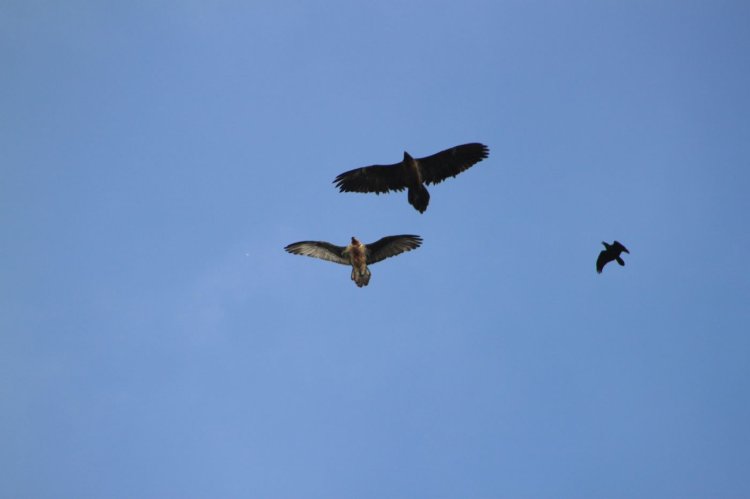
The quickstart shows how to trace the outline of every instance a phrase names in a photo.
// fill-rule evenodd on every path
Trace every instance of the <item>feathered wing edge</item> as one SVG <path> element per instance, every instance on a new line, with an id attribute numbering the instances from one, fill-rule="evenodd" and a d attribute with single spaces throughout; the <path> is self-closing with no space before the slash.
<path id="1" fill-rule="evenodd" d="M 330 243 L 319 241 L 300 241 L 287 246 L 283 249 L 290 253 L 300 255 L 313 257 L 345 265 L 351 264 L 347 259 L 343 257 L 344 247 L 334 245 Z"/>
<path id="2" fill-rule="evenodd" d="M 629 254 L 629 252 L 627 248 L 621 243 L 619 241 L 615 240 L 613 243 L 613 246 L 616 246 L 619 250 Z"/>
<path id="3" fill-rule="evenodd" d="M 605 265 L 611 260 L 606 257 L 608 257 L 607 252 L 603 250 L 599 254 L 598 259 L 597 257 L 596 267 L 597 273 L 601 273 Z"/>
<path id="4" fill-rule="evenodd" d="M 367 245 L 367 263 L 372 264 L 393 256 L 418 248 L 422 243 L 422 237 L 415 235 L 397 235 L 395 236 L 386 236 L 375 242 Z"/>
<path id="5" fill-rule="evenodd" d="M 355 192 L 366 193 L 373 192 L 377 194 L 384 193 L 391 191 L 401 191 L 406 188 L 404 175 L 402 171 L 402 163 L 398 163 L 391 165 L 375 165 L 358 168 L 342 173 L 335 178 L 334 183 L 340 192 Z"/>
<path id="6" fill-rule="evenodd" d="M 450 148 L 427 157 L 417 159 L 419 164 L 423 182 L 428 185 L 433 184 L 437 184 L 450 177 L 454 177 L 489 156 L 489 149 L 486 145 L 479 143 L 469 143 Z"/>

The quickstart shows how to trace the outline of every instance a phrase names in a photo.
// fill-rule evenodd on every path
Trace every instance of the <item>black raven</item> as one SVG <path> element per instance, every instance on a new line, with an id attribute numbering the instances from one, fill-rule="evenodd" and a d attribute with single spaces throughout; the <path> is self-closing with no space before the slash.
<path id="1" fill-rule="evenodd" d="M 629 253 L 626 247 L 619 242 L 615 240 L 611 245 L 605 242 L 602 242 L 606 250 L 602 250 L 597 258 L 596 267 L 597 272 L 601 273 L 605 265 L 613 260 L 617 262 L 619 265 L 624 266 L 625 264 L 624 260 L 620 256 L 622 252 Z"/>

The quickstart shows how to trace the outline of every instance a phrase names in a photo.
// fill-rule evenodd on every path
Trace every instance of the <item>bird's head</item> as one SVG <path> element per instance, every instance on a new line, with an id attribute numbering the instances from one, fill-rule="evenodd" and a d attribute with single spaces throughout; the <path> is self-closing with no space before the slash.
<path id="1" fill-rule="evenodd" d="M 610 245 L 606 242 L 602 241 L 602 245 L 607 249 L 611 248 L 610 247 Z"/>
<path id="2" fill-rule="evenodd" d="M 413 159 L 412 157 L 408 152 L 404 151 L 404 153 L 403 162 L 406 163 L 413 161 Z"/>
<path id="3" fill-rule="evenodd" d="M 351 243 L 353 246 L 357 246 L 361 244 L 353 235 L 351 238 Z"/>

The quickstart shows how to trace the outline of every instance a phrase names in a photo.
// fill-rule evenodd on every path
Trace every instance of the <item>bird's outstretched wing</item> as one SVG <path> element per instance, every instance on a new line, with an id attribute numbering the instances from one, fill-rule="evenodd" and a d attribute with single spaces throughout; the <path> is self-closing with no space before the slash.
<path id="1" fill-rule="evenodd" d="M 430 156 L 418 159 L 422 180 L 427 184 L 436 184 L 450 177 L 454 177 L 489 156 L 489 149 L 486 145 L 479 143 L 470 143 L 453 147 Z"/>
<path id="2" fill-rule="evenodd" d="M 289 253 L 313 257 L 349 266 L 350 262 L 342 256 L 344 247 L 334 245 L 326 242 L 316 241 L 303 241 L 291 244 L 283 248 Z"/>
<path id="3" fill-rule="evenodd" d="M 598 273 L 601 273 L 605 265 L 613 259 L 606 250 L 602 250 L 599 254 L 596 264 L 596 269 Z"/>
<path id="4" fill-rule="evenodd" d="M 391 191 L 401 191 L 406 188 L 405 181 L 405 177 L 403 173 L 403 163 L 398 163 L 391 165 L 374 165 L 351 170 L 338 175 L 334 181 L 340 192 L 359 192 L 364 193 L 373 192 L 377 194 L 384 193 Z"/>
<path id="5" fill-rule="evenodd" d="M 617 248 L 619 251 L 623 251 L 629 254 L 629 252 L 627 248 L 618 241 L 615 240 L 612 246 Z"/>
<path id="6" fill-rule="evenodd" d="M 367 263 L 372 264 L 407 251 L 418 248 L 422 242 L 422 237 L 414 235 L 399 235 L 384 237 L 377 241 L 367 245 Z"/>

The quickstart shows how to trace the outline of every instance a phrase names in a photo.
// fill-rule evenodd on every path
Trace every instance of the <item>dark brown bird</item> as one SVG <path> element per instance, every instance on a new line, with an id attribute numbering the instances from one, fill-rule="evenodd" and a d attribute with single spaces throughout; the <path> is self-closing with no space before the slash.
<path id="1" fill-rule="evenodd" d="M 602 242 L 606 250 L 602 250 L 597 258 L 596 267 L 597 272 L 601 273 L 606 264 L 612 261 L 617 261 L 618 265 L 624 266 L 625 264 L 624 260 L 620 256 L 623 251 L 629 254 L 629 252 L 626 247 L 619 242 L 615 240 L 611 245 L 605 242 Z"/>
<path id="2" fill-rule="evenodd" d="M 377 194 L 408 189 L 408 202 L 422 214 L 429 204 L 430 195 L 424 185 L 437 184 L 450 177 L 454 177 L 489 156 L 489 148 L 481 143 L 470 143 L 457 146 L 423 158 L 414 158 L 406 152 L 401 162 L 390 165 L 374 165 L 355 169 L 338 175 L 334 182 L 341 192 L 359 192 L 364 193 L 373 192 Z"/>
<path id="3" fill-rule="evenodd" d="M 419 247 L 422 242 L 422 237 L 414 235 L 397 235 L 384 237 L 373 243 L 365 245 L 352 236 L 350 244 L 345 247 L 337 246 L 327 242 L 315 241 L 304 241 L 291 244 L 283 248 L 289 253 L 314 257 L 345 265 L 352 265 L 351 279 L 360 287 L 368 285 L 371 273 L 367 266 L 396 255 Z"/>

